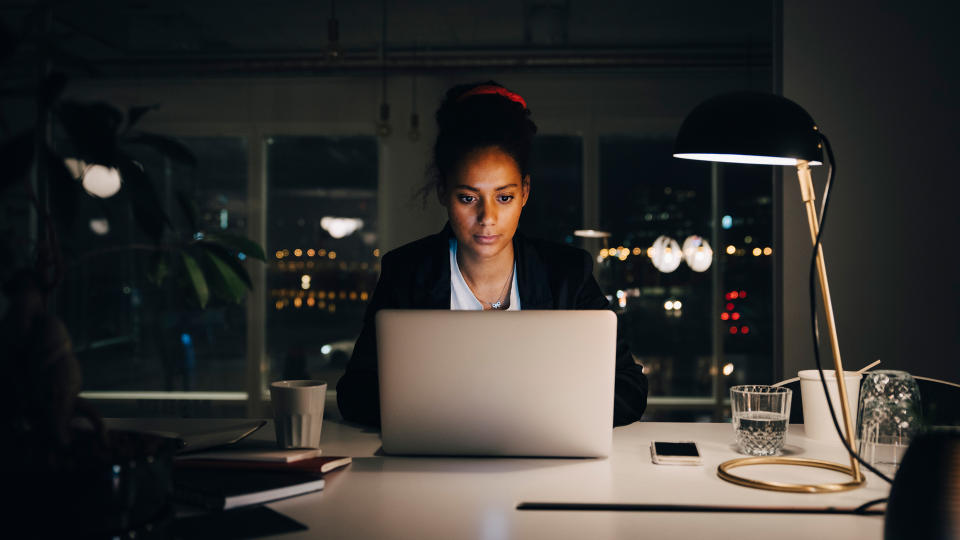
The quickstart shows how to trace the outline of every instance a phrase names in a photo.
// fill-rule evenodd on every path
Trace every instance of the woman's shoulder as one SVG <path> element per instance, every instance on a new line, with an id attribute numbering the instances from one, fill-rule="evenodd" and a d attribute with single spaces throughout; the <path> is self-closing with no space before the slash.
<path id="1" fill-rule="evenodd" d="M 586 268 L 592 268 L 590 255 L 584 250 L 572 245 L 530 237 L 522 236 L 523 250 L 527 253 L 524 257 L 539 259 L 550 273 L 558 272 L 565 273 L 573 272 L 580 273 Z"/>
<path id="2" fill-rule="evenodd" d="M 405 244 L 391 250 L 384 255 L 382 259 L 383 263 L 389 263 L 405 265 L 414 262 L 421 262 L 426 258 L 436 257 L 445 254 L 448 240 L 444 230 L 435 234 L 429 235 Z"/>
<path id="3" fill-rule="evenodd" d="M 416 256 L 436 250 L 438 246 L 443 243 L 443 232 L 425 236 L 392 249 L 388 251 L 384 258 L 399 259 L 405 259 L 412 256 Z"/>

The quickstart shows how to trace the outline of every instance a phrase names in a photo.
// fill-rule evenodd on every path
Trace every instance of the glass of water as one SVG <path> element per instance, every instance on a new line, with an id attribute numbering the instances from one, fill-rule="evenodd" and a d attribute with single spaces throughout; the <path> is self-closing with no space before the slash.
<path id="1" fill-rule="evenodd" d="M 743 385 L 730 387 L 732 419 L 736 437 L 738 452 L 753 456 L 764 456 L 779 455 L 785 443 L 792 396 L 792 391 L 787 388 L 765 385 Z"/>
<path id="2" fill-rule="evenodd" d="M 858 450 L 862 458 L 872 465 L 879 467 L 881 471 L 894 474 L 907 448 L 921 426 L 920 394 L 916 382 L 908 372 L 893 370 L 877 370 L 866 374 L 861 388 L 858 421 Z"/>

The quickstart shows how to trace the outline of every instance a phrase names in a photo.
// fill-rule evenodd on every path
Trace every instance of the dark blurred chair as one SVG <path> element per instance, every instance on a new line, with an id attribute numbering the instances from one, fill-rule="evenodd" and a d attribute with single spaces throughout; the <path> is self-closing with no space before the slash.
<path id="1" fill-rule="evenodd" d="M 917 383 L 921 398 L 921 406 L 925 426 L 960 426 L 960 384 L 919 376 L 913 376 Z"/>

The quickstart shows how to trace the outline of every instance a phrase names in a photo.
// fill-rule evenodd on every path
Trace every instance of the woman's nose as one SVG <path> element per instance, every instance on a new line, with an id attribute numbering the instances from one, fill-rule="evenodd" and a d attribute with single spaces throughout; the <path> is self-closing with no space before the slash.
<path id="1" fill-rule="evenodd" d="M 494 224 L 496 221 L 496 214 L 497 210 L 494 201 L 481 199 L 481 203 L 478 207 L 478 213 L 477 218 L 479 223 L 484 224 Z"/>

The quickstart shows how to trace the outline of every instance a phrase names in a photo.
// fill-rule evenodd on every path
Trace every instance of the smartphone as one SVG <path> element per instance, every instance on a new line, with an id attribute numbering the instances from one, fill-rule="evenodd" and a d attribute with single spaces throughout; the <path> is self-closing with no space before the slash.
<path id="1" fill-rule="evenodd" d="M 662 442 L 656 441 L 651 443 L 650 450 L 653 464 L 666 464 L 697 465 L 701 463 L 701 456 L 696 443 L 692 441 L 676 442 Z"/>

